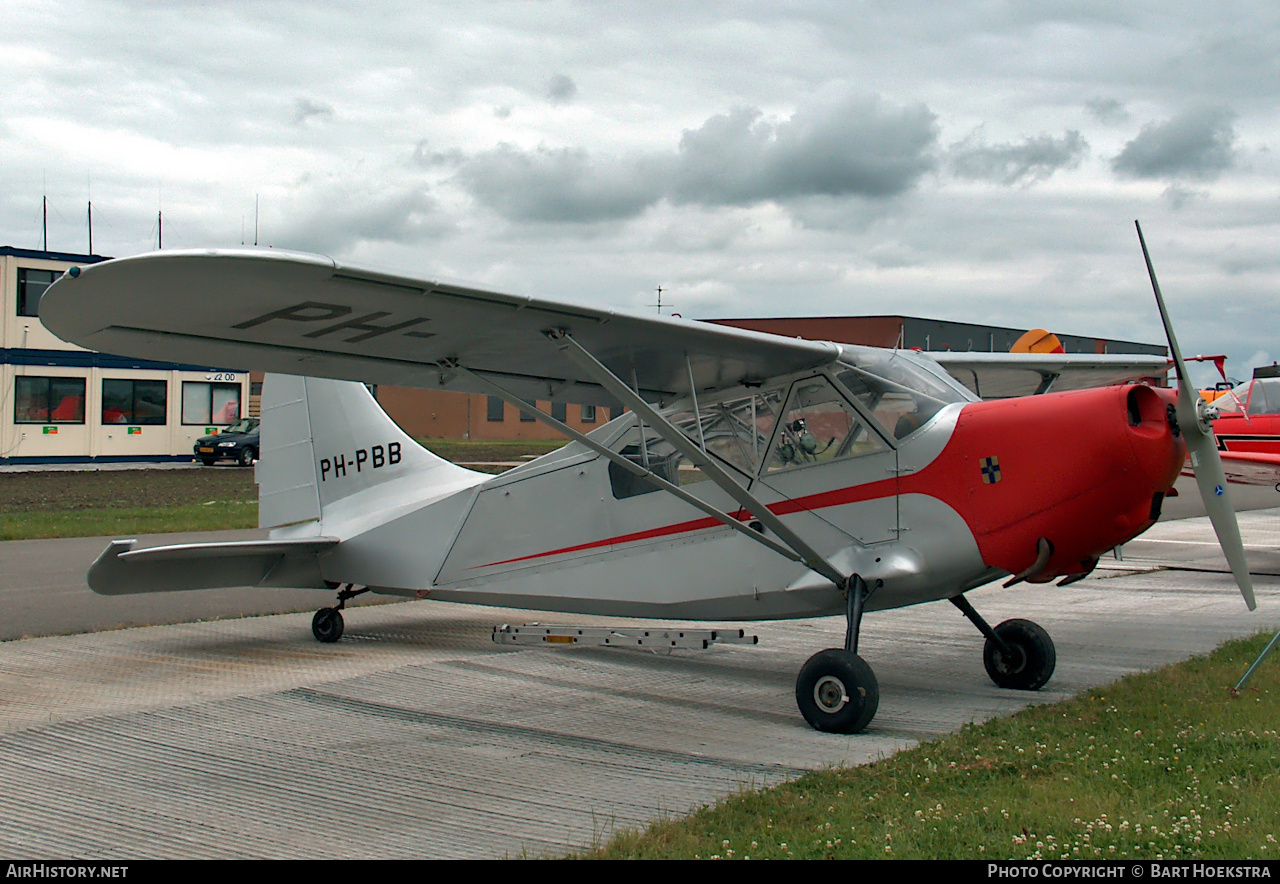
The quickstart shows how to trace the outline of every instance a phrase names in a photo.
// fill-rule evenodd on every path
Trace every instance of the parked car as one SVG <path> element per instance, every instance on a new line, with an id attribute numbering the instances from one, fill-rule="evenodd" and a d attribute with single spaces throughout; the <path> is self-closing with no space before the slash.
<path id="1" fill-rule="evenodd" d="M 225 428 L 215 435 L 201 437 L 196 442 L 194 448 L 195 457 L 205 465 L 212 465 L 219 460 L 236 460 L 241 466 L 250 467 L 258 455 L 259 447 L 259 419 L 245 418 Z"/>

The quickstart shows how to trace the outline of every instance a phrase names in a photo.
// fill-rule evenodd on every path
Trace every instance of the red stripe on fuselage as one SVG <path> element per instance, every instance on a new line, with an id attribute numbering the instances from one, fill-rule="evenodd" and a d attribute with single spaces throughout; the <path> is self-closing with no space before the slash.
<path id="1" fill-rule="evenodd" d="M 895 480 L 890 479 L 819 493 L 795 499 L 787 499 L 768 505 L 768 510 L 777 517 L 801 512 L 892 496 L 895 492 Z M 544 552 L 489 563 L 468 569 L 491 567 L 610 546 L 631 543 L 712 528 L 722 524 L 718 519 L 708 517 Z M 753 518 L 745 509 L 728 514 L 742 523 Z"/>

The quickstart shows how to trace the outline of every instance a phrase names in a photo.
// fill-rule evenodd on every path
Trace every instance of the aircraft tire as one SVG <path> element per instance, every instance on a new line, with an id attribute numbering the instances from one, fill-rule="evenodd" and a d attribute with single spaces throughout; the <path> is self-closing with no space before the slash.
<path id="1" fill-rule="evenodd" d="M 841 649 L 827 649 L 815 654 L 802 667 L 796 682 L 796 700 L 803 717 L 816 730 L 832 733 L 853 734 L 863 731 L 874 717 L 878 707 L 878 683 L 872 669 L 860 656 Z"/>
<path id="2" fill-rule="evenodd" d="M 330 643 L 337 642 L 342 636 L 344 629 L 344 620 L 340 610 L 336 608 L 324 608 L 315 613 L 312 623 L 313 636 L 322 643 Z"/>
<path id="3" fill-rule="evenodd" d="M 984 647 L 983 658 L 986 671 L 995 684 L 1003 688 L 1022 690 L 1037 690 L 1050 680 L 1056 665 L 1056 649 L 1047 631 L 1033 622 L 1020 619 L 1012 619 L 1001 623 L 994 628 L 995 633 L 1014 650 L 1014 659 L 1008 661 L 994 643 L 987 639 Z"/>

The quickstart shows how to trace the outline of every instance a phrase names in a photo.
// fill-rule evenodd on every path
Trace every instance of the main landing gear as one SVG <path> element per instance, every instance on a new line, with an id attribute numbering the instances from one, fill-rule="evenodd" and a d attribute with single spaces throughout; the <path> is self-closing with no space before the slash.
<path id="1" fill-rule="evenodd" d="M 949 600 L 986 636 L 983 655 L 984 667 L 992 680 L 998 687 L 1021 690 L 1037 690 L 1050 680 L 1056 665 L 1056 650 L 1050 636 L 1042 627 L 1028 620 L 1018 619 L 1007 620 L 992 628 L 961 594 Z"/>
<path id="2" fill-rule="evenodd" d="M 312 629 L 314 637 L 319 641 L 325 643 L 337 642 L 342 636 L 344 629 L 344 620 L 341 612 L 345 607 L 346 600 L 368 591 L 368 587 L 358 590 L 353 590 L 353 584 L 347 584 L 338 592 L 338 604 L 331 608 L 324 608 L 317 611 L 312 620 Z"/>
<path id="3" fill-rule="evenodd" d="M 872 669 L 856 652 L 864 604 L 873 591 L 860 576 L 854 574 L 848 582 L 846 615 L 847 621 L 845 647 L 820 651 L 806 662 L 799 673 L 796 684 L 796 702 L 806 721 L 818 731 L 847 734 L 859 733 L 867 727 L 877 711 L 879 695 L 878 684 Z M 986 636 L 983 657 L 987 674 L 999 687 L 1022 690 L 1037 690 L 1049 681 L 1056 666 L 1056 651 L 1050 636 L 1043 628 L 1028 620 L 1012 619 L 991 627 L 961 594 L 949 600 Z"/>
<path id="4" fill-rule="evenodd" d="M 802 668 L 796 681 L 796 698 L 799 709 L 808 723 L 819 731 L 848 734 L 862 732 L 877 712 L 879 695 L 878 684 L 872 669 L 857 653 L 858 636 L 865 602 L 872 591 L 860 576 L 852 575 L 847 586 L 847 629 L 844 649 L 825 649 L 811 657 Z"/>

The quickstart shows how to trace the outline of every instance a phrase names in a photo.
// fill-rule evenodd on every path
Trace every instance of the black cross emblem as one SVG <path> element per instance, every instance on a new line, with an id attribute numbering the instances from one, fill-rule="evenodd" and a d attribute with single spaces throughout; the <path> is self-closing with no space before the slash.
<path id="1" fill-rule="evenodd" d="M 980 465 L 981 471 L 984 484 L 993 484 L 1001 481 L 1001 472 L 998 457 L 993 456 L 980 459 Z"/>

